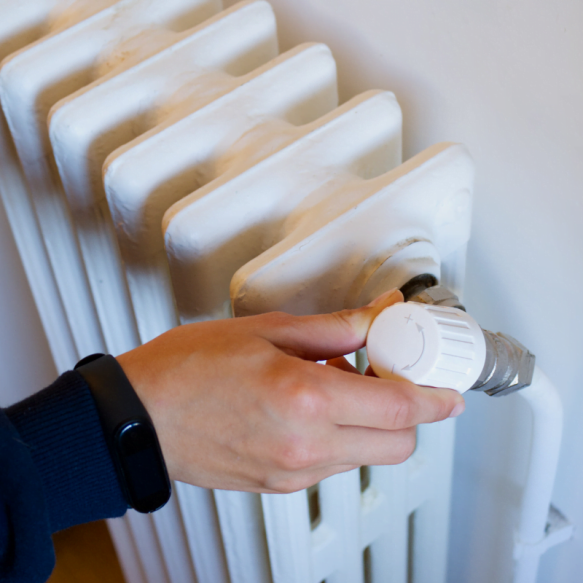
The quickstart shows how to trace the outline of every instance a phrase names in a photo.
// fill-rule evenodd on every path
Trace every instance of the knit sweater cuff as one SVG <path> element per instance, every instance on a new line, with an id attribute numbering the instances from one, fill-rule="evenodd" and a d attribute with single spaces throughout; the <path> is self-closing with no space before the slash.
<path id="1" fill-rule="evenodd" d="M 64 374 L 50 387 L 9 408 L 5 412 L 26 445 L 40 475 L 52 533 L 76 524 L 123 515 L 128 507 L 123 495 L 101 426 L 95 404 L 89 388 L 80 374 L 73 370 Z"/>

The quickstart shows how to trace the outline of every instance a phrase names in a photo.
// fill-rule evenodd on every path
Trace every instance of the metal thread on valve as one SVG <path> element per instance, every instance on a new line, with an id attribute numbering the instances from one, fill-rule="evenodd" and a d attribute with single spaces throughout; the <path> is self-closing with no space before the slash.
<path id="1" fill-rule="evenodd" d="M 400 289 L 405 301 L 409 301 L 414 297 L 431 287 L 438 285 L 437 279 L 431 274 L 424 273 L 413 278 L 403 285 Z"/>
<path id="2" fill-rule="evenodd" d="M 535 356 L 525 347 L 515 339 L 508 335 L 501 333 L 496 334 L 483 329 L 486 346 L 486 359 L 483 370 L 478 379 L 471 390 L 480 390 L 491 396 L 502 396 L 510 394 L 531 384 L 535 365 Z"/>
<path id="3" fill-rule="evenodd" d="M 403 294 L 405 301 L 413 301 L 418 303 L 457 308 L 463 311 L 466 311 L 458 296 L 445 287 L 439 284 L 433 275 L 427 274 L 423 274 L 408 281 L 400 290 Z"/>

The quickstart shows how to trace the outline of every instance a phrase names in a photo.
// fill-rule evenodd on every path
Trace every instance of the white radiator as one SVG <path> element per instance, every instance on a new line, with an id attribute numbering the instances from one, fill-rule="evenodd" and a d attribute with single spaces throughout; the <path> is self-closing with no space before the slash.
<path id="1" fill-rule="evenodd" d="M 30 0 L 25 3 L 0 0 L 0 191 L 58 369 L 64 371 L 89 352 L 122 353 L 180 323 L 281 309 L 294 314 L 319 313 L 364 305 L 380 293 L 421 273 L 431 273 L 460 295 L 462 290 L 466 241 L 469 237 L 473 164 L 463 145 L 438 144 L 401 165 L 401 110 L 392 93 L 369 91 L 338 107 L 335 61 L 326 45 L 304 44 L 279 56 L 274 14 L 266 1 L 242 2 L 221 13 L 220 0 Z M 445 583 L 454 421 L 419 427 L 415 455 L 401 466 L 364 468 L 332 477 L 308 490 L 289 495 L 264 495 L 208 490 L 176 483 L 170 504 L 150 517 L 133 512 L 109 524 L 128 583 L 406 583 Z M 366 367 L 365 356 L 358 354 L 356 363 Z"/>

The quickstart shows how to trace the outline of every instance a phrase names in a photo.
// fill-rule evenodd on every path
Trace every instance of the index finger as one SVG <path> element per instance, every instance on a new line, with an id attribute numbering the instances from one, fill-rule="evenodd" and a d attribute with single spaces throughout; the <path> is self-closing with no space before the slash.
<path id="1" fill-rule="evenodd" d="M 461 414 L 465 407 L 465 400 L 456 390 L 421 387 L 405 380 L 390 380 L 367 376 L 351 374 L 329 366 L 321 368 L 320 388 L 326 393 L 330 420 L 338 425 L 367 427 L 388 430 L 398 430 L 413 427 L 421 423 L 431 423 Z"/>
<path id="2" fill-rule="evenodd" d="M 302 358 L 312 360 L 319 360 L 330 359 L 350 353 L 364 346 L 369 328 L 375 318 L 386 307 L 403 300 L 403 296 L 399 290 L 395 289 L 385 293 L 366 306 L 360 308 L 324 314 L 304 316 L 292 316 L 284 314 L 271 314 L 271 326 L 263 326 L 257 330 L 259 334 L 280 348 L 286 348 Z"/>

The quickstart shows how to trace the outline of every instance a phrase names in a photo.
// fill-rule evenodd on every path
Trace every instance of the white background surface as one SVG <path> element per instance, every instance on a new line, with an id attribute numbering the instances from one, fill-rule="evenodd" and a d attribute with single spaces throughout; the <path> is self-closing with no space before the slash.
<path id="1" fill-rule="evenodd" d="M 327 42 L 338 60 L 343 100 L 368 88 L 394 90 L 405 115 L 405 159 L 440 140 L 465 142 L 476 161 L 478 172 L 474 211 L 474 231 L 469 251 L 466 305 L 482 326 L 514 335 L 536 353 L 540 365 L 559 387 L 566 410 L 566 432 L 554 503 L 582 529 L 583 519 L 583 391 L 580 387 L 583 370 L 583 311 L 581 307 L 583 236 L 583 4 L 578 0 L 440 0 L 273 0 L 280 26 L 283 51 L 303 40 Z M 517 398 L 496 400 L 478 394 L 467 396 L 468 407 L 458 424 L 450 569 L 451 583 L 504 583 L 510 576 L 513 512 L 520 493 L 530 421 Z M 3 211 L 0 209 L 0 404 L 4 405 L 50 382 L 55 374 Z M 543 559 L 539 583 L 575 583 L 583 578 L 583 547 L 579 534 L 575 540 L 549 552 Z"/>

